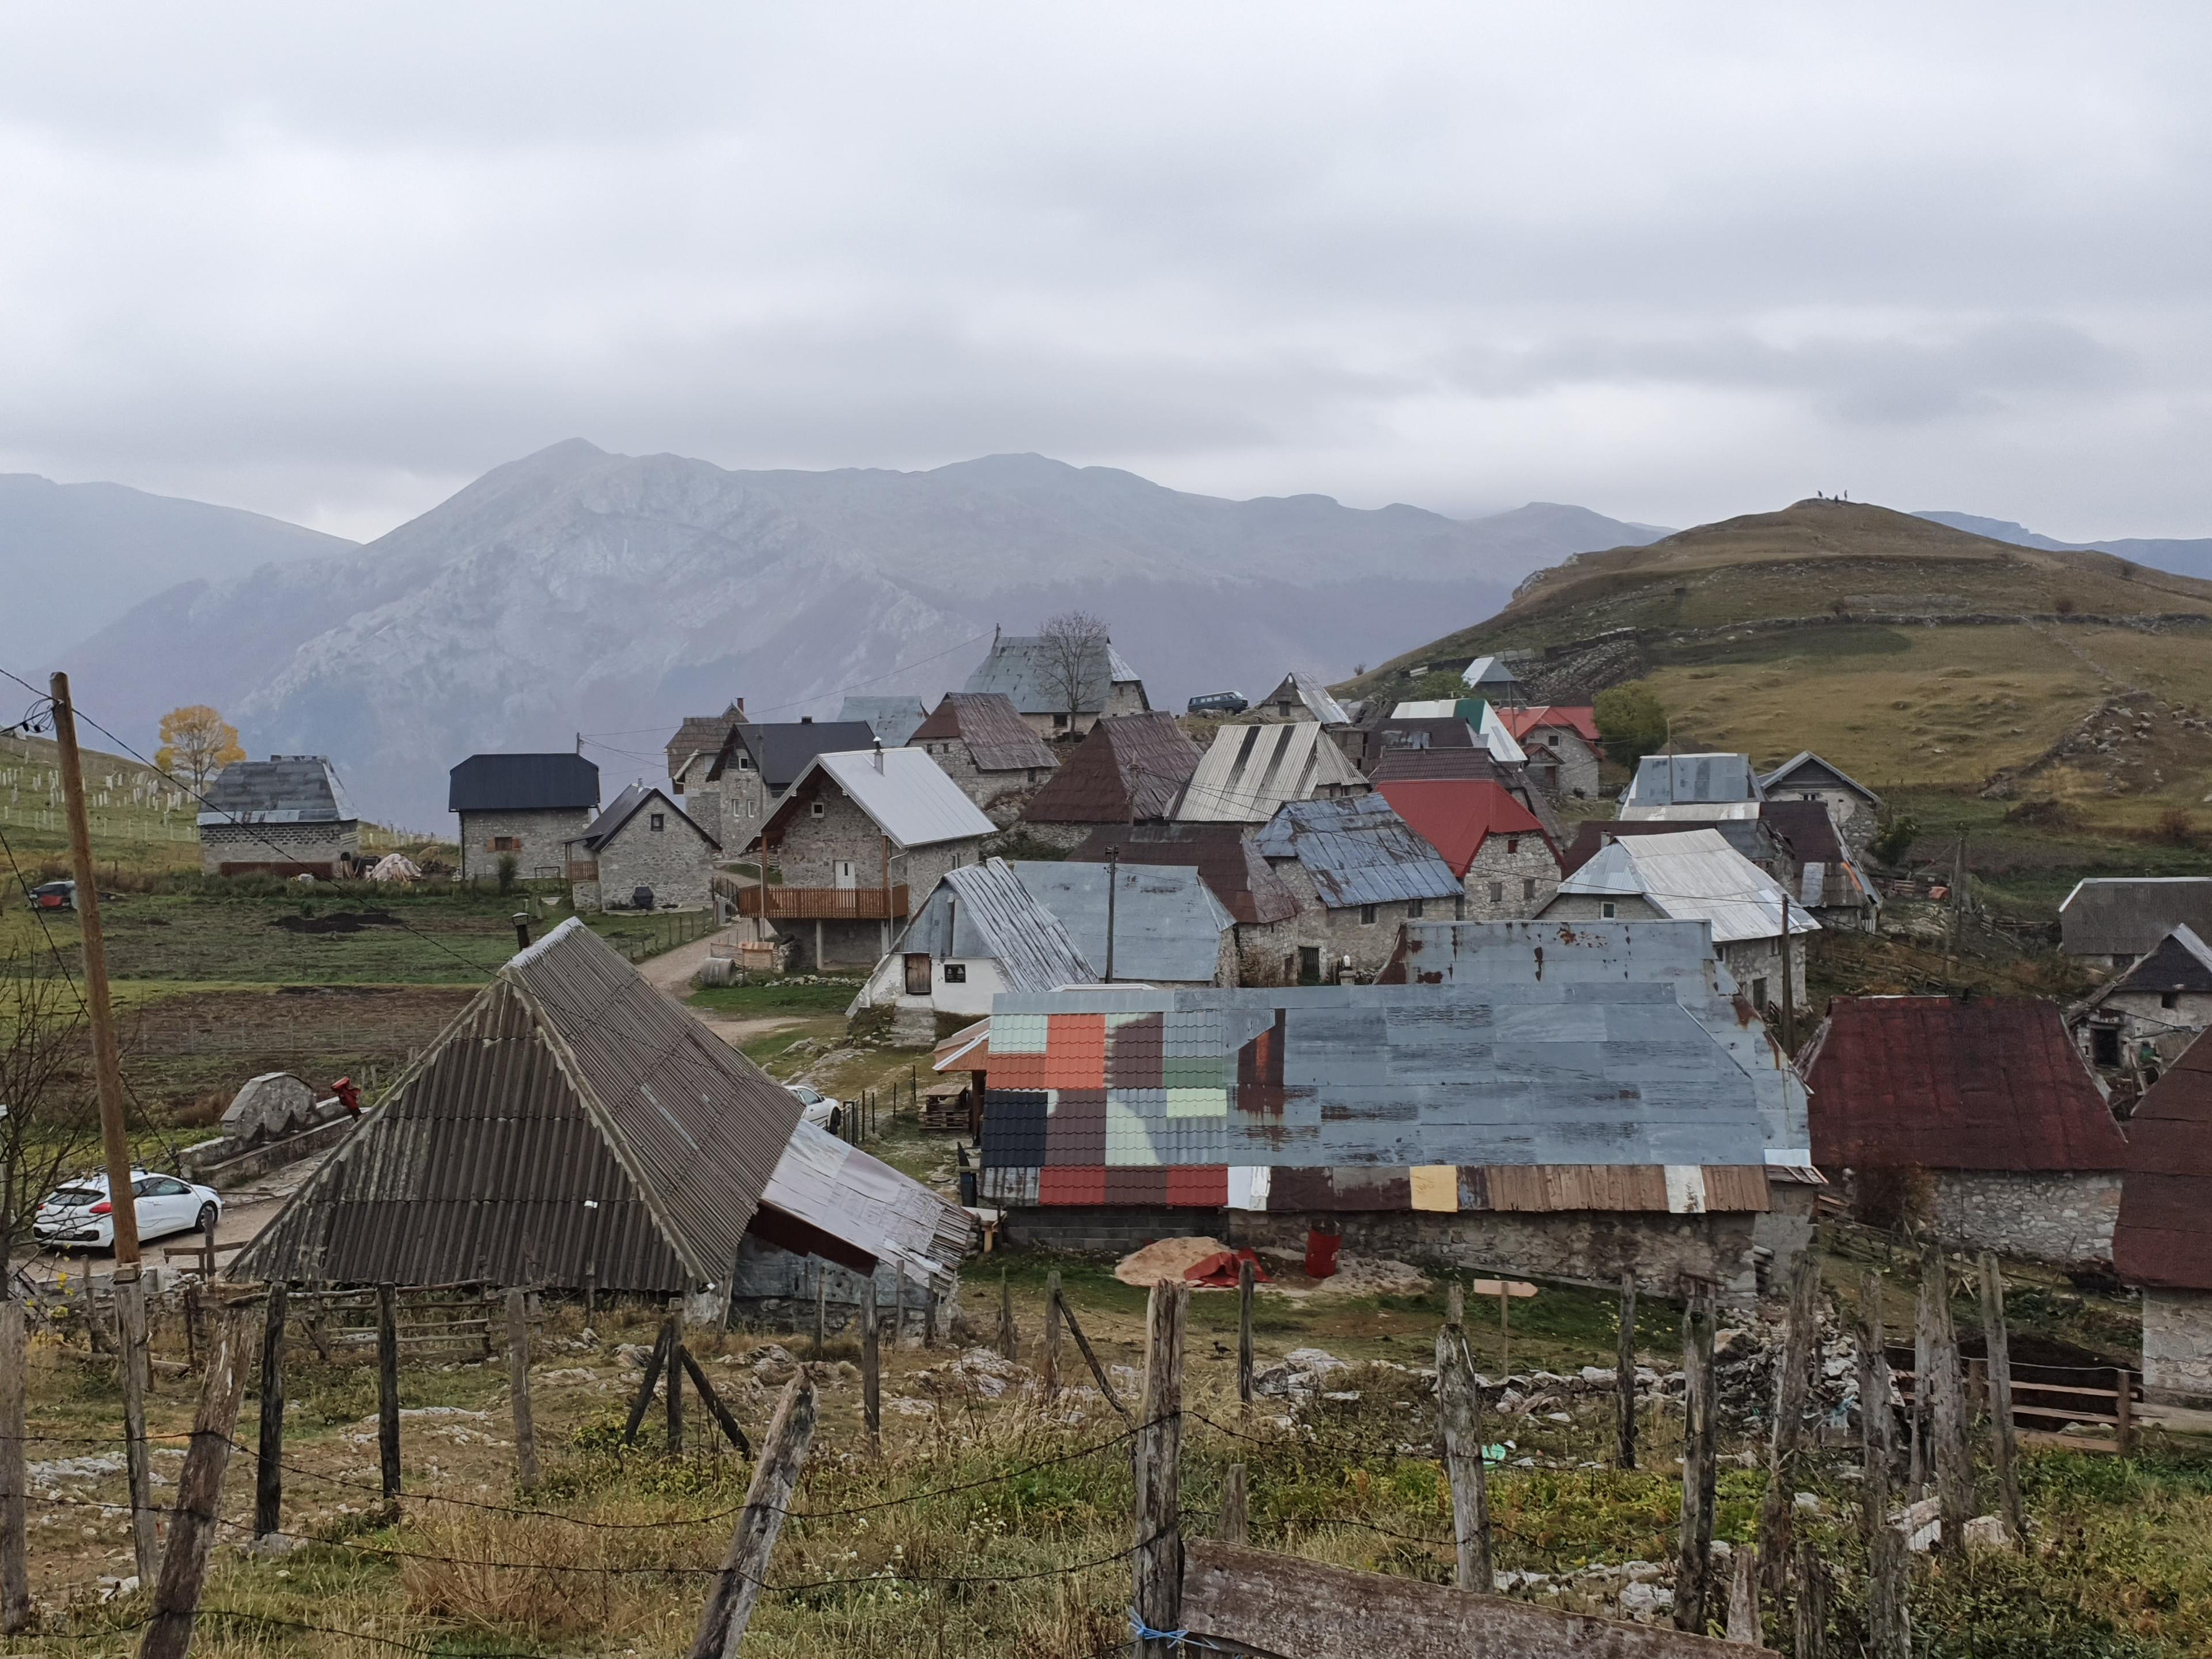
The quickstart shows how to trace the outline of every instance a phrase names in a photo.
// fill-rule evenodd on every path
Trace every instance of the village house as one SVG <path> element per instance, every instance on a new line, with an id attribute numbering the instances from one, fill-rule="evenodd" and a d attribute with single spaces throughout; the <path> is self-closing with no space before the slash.
<path id="1" fill-rule="evenodd" d="M 718 836 L 734 855 L 744 854 L 770 813 L 794 781 L 820 754 L 866 750 L 878 741 L 872 727 L 860 720 L 820 722 L 804 716 L 799 721 L 738 725 L 730 729 L 707 772 L 704 787 L 713 793 L 720 815 Z"/>
<path id="2" fill-rule="evenodd" d="M 1460 675 L 1468 695 L 1494 704 L 1519 707 L 1527 702 L 1525 688 L 1516 675 L 1497 656 L 1480 656 L 1472 659 Z"/>
<path id="3" fill-rule="evenodd" d="M 1260 831 L 1252 844 L 1297 902 L 1296 912 L 1282 921 L 1240 930 L 1241 982 L 1252 987 L 1373 980 L 1390 957 L 1402 924 L 1432 915 L 1455 918 L 1466 913 L 1465 886 L 1434 848 L 1413 831 L 1381 794 L 1289 803 Z"/>
<path id="4" fill-rule="evenodd" d="M 994 998 L 1000 994 L 1049 991 L 1066 985 L 1097 982 L 1098 975 L 1081 954 L 1058 916 L 1036 899 L 1007 861 L 993 858 L 946 871 L 861 988 L 855 1007 L 892 1007 L 896 1012 L 895 1035 L 906 1041 L 934 1042 L 939 1016 L 971 1019 L 989 1013 Z"/>
<path id="5" fill-rule="evenodd" d="M 1248 711 L 1254 719 L 1311 720 L 1330 726 L 1348 726 L 1352 715 L 1316 677 L 1295 669 Z"/>
<path id="6" fill-rule="evenodd" d="M 995 824 L 1011 824 L 1033 794 L 1059 768 L 1059 761 L 1002 693 L 948 693 L 908 737 L 912 745 L 925 750 Z"/>
<path id="7" fill-rule="evenodd" d="M 1771 878 L 1826 928 L 1877 932 L 1881 902 L 1820 803 L 1792 800 L 1758 802 L 1755 815 L 1704 819 L 1668 816 L 1632 820 L 1583 820 L 1560 858 L 1563 873 L 1572 874 L 1610 842 L 1632 837 L 1710 830 Z"/>
<path id="8" fill-rule="evenodd" d="M 869 726 L 874 739 L 888 748 L 905 746 L 928 714 L 923 699 L 912 695 L 878 696 L 846 696 L 836 718 L 838 723 L 864 723 Z"/>
<path id="9" fill-rule="evenodd" d="M 1069 861 L 1173 866 L 1195 869 L 1209 890 L 1236 921 L 1241 942 L 1250 940 L 1253 930 L 1289 921 L 1298 910 L 1297 900 L 1240 823 L 1174 823 L 1111 826 L 1096 830 L 1066 855 Z"/>
<path id="10" fill-rule="evenodd" d="M 333 880 L 350 872 L 360 859 L 359 821 L 330 760 L 319 756 L 271 756 L 267 762 L 239 761 L 223 768 L 207 786 L 197 818 L 204 872 L 218 875 L 255 873 Z"/>
<path id="11" fill-rule="evenodd" d="M 1728 844 L 1717 831 L 1709 829 L 1616 839 L 1563 881 L 1540 915 L 1550 920 L 1667 917 L 1709 922 L 1721 963 L 1745 990 L 1753 1007 L 1763 1015 L 1780 1005 L 1786 965 L 1794 1009 L 1806 1008 L 1806 951 L 1798 937 L 1819 931 L 1820 925 L 1770 876 Z"/>
<path id="12" fill-rule="evenodd" d="M 793 942 L 793 969 L 820 972 L 836 967 L 873 967 L 889 950 L 894 933 L 911 915 L 911 902 L 927 895 L 946 870 L 977 862 L 980 842 L 996 828 L 927 753 L 918 748 L 874 748 L 816 756 L 771 811 L 757 838 L 764 882 L 739 891 L 739 912 Z"/>
<path id="13" fill-rule="evenodd" d="M 2212 939 L 2212 877 L 2101 878 L 2081 880 L 2059 906 L 2063 951 L 2092 967 L 2118 972 L 2155 947 L 2177 927 L 2188 926 L 2202 939 Z"/>
<path id="14" fill-rule="evenodd" d="M 1098 981 L 1175 988 L 1233 986 L 1237 981 L 1237 933 L 1235 919 L 1211 893 L 1196 869 L 1180 866 L 1016 860 L 1008 866 L 1036 902 L 1056 918 Z"/>
<path id="15" fill-rule="evenodd" d="M 2212 1022 L 2212 950 L 2189 926 L 2182 925 L 2070 1012 L 2067 1020 L 2084 1059 L 2099 1073 L 2125 1085 L 2129 1095 L 2138 1095 L 2185 1052 Z"/>
<path id="16" fill-rule="evenodd" d="M 1041 737 L 1074 737 L 1085 734 L 1103 717 L 1145 714 L 1151 709 L 1141 679 L 1104 637 L 1078 658 L 1075 647 L 1045 636 L 997 636 L 988 658 L 970 676 L 963 689 L 970 693 L 1001 693 L 1010 700 L 1025 722 Z"/>
<path id="17" fill-rule="evenodd" d="M 1186 785 L 1196 770 L 1202 754 L 1169 713 L 1152 712 L 1109 717 L 1098 720 L 1021 811 L 1018 824 L 1029 836 L 1055 848 L 1071 848 L 1098 828 L 1170 820 Z"/>
<path id="18" fill-rule="evenodd" d="M 1586 706 L 1540 705 L 1499 709 L 1500 721 L 1524 750 L 1531 777 L 1553 799 L 1595 799 L 1600 793 L 1601 741 L 1592 707 Z"/>
<path id="19" fill-rule="evenodd" d="M 516 874 L 527 880 L 559 880 L 567 878 L 568 844 L 585 833 L 599 803 L 599 768 L 577 753 L 474 754 L 449 771 L 449 810 L 459 817 L 460 873 L 464 879 L 496 872 L 501 859 L 512 859 Z"/>
<path id="20" fill-rule="evenodd" d="M 734 699 L 720 715 L 686 716 L 665 746 L 665 763 L 672 793 L 684 799 L 687 811 L 696 823 L 719 840 L 726 839 L 727 824 L 723 816 L 719 788 L 710 781 L 712 771 L 731 731 L 745 720 L 744 699 Z"/>
<path id="21" fill-rule="evenodd" d="M 1495 779 L 1405 779 L 1383 781 L 1377 790 L 1402 820 L 1437 853 L 1461 883 L 1465 896 L 1464 915 L 1477 921 L 1520 919 L 1534 916 L 1556 892 L 1561 875 L 1559 853 L 1540 821 Z"/>
<path id="22" fill-rule="evenodd" d="M 1286 802 L 1367 793 L 1370 787 L 1320 723 L 1309 720 L 1286 723 L 1227 725 L 1218 727 L 1183 790 L 1173 814 L 1178 822 L 1258 824 L 1268 822 Z"/>
<path id="23" fill-rule="evenodd" d="M 2112 1255 L 2120 1280 L 2140 1292 L 2143 1384 L 2147 1396 L 2167 1403 L 2212 1408 L 2212 1227 L 2206 1219 L 2212 1212 L 2212 1046 L 2199 1040 L 2191 1045 L 2143 1097 L 2129 1125 L 2130 1145 Z"/>
<path id="24" fill-rule="evenodd" d="M 1474 743 L 1486 749 L 1494 759 L 1518 764 L 1527 760 L 1526 753 L 1510 731 L 1498 707 L 1484 699 L 1468 696 L 1455 700 L 1424 700 L 1400 702 L 1392 710 L 1391 721 L 1455 720 L 1464 721 L 1472 732 Z"/>
<path id="25" fill-rule="evenodd" d="M 1863 857 L 1878 830 L 1882 802 L 1879 796 L 1811 751 L 1802 751 L 1759 779 L 1760 792 L 1767 801 L 1816 800 L 1826 809 L 1844 843 L 1856 857 Z"/>
<path id="26" fill-rule="evenodd" d="M 1644 756 L 1620 799 L 1617 816 L 1624 820 L 1674 817 L 1708 820 L 1729 817 L 1755 817 L 1763 796 L 1759 780 L 1746 755 L 1717 752 Z"/>
<path id="27" fill-rule="evenodd" d="M 629 786 L 567 848 L 566 870 L 576 909 L 712 909 L 711 872 L 721 845 L 659 788 L 639 782 Z"/>
<path id="28" fill-rule="evenodd" d="M 1930 1226 L 1947 1243 L 2069 1265 L 2109 1261 L 2128 1146 L 2098 1087 L 2071 1042 L 2056 1004 L 2026 998 L 1837 997 L 1799 1059 L 1812 1098 L 1810 1118 L 1814 1160 L 1832 1182 L 1844 1182 L 1859 1218 L 1885 1226 L 1903 1220 Z"/>

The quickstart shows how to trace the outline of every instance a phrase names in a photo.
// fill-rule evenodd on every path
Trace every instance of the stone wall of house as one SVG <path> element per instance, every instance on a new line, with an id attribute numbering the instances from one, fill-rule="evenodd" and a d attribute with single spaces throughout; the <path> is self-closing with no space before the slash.
<path id="1" fill-rule="evenodd" d="M 1053 775 L 1048 768 L 982 770 L 976 766 L 966 742 L 950 738 L 932 740 L 915 745 L 924 749 L 971 800 L 1002 828 L 1014 822 L 1026 802 Z"/>
<path id="2" fill-rule="evenodd" d="M 1532 833 L 1516 836 L 1494 834 L 1486 837 L 1468 870 L 1464 883 L 1466 919 L 1483 921 L 1521 920 L 1533 917 L 1552 900 L 1560 879 L 1558 858 L 1542 835 Z"/>
<path id="3" fill-rule="evenodd" d="M 2113 993 L 2095 1010 L 2098 1016 L 2117 1017 L 2123 1049 L 2131 1052 L 2145 1041 L 2150 1042 L 2161 1060 L 2171 1065 L 2199 1034 L 2212 1024 L 2212 994 L 2176 993 L 2172 1008 L 2166 1008 L 2160 993 L 2128 991 Z M 2094 1061 L 2090 1033 L 2099 1021 L 2093 1020 L 2076 1024 L 2075 1037 L 2084 1058 Z"/>
<path id="4" fill-rule="evenodd" d="M 1768 797 L 1774 800 L 1817 800 L 1826 807 L 1839 836 L 1856 858 L 1863 860 L 1869 845 L 1879 829 L 1877 810 L 1870 804 L 1846 790 L 1838 788 L 1831 790 L 1783 786 Z"/>
<path id="5" fill-rule="evenodd" d="M 1778 938 L 1724 942 L 1717 948 L 1720 960 L 1735 979 L 1743 994 L 1752 999 L 1763 1014 L 1766 1006 L 1781 1005 L 1782 951 Z M 1808 935 L 1795 935 L 1790 953 L 1794 1005 L 1802 1020 L 1808 1007 L 1806 975 Z M 1760 980 L 1765 982 L 1765 998 L 1762 1003 L 1754 993 Z"/>
<path id="6" fill-rule="evenodd" d="M 1595 750 L 1574 730 L 1561 728 L 1543 728 L 1532 732 L 1521 745 L 1531 759 L 1533 774 L 1538 775 L 1535 764 L 1547 757 L 1554 763 L 1546 781 L 1556 798 L 1597 798 L 1600 787 L 1599 757 Z"/>
<path id="7" fill-rule="evenodd" d="M 593 816 L 588 808 L 517 811 L 472 811 L 460 814 L 461 866 L 464 878 L 495 876 L 501 856 L 514 857 L 518 875 L 524 879 L 559 879 L 565 875 L 568 853 L 567 843 L 584 832 Z M 493 843 L 508 838 L 520 844 L 504 852 Z"/>
<path id="8" fill-rule="evenodd" d="M 1462 901 L 1443 898 L 1419 902 L 1419 917 L 1413 916 L 1414 905 L 1403 901 L 1372 906 L 1372 921 L 1362 920 L 1369 912 L 1358 906 L 1332 908 L 1323 904 L 1310 873 L 1296 860 L 1269 861 L 1298 901 L 1298 911 L 1283 921 L 1265 926 L 1244 926 L 1236 929 L 1236 982 L 1247 986 L 1285 986 L 1300 983 L 1298 963 L 1301 947 L 1318 949 L 1323 980 L 1334 981 L 1343 957 L 1351 957 L 1355 976 L 1370 981 L 1388 963 L 1407 919 L 1457 919 L 1465 908 Z"/>
<path id="9" fill-rule="evenodd" d="M 1087 839 L 1094 830 L 1103 828 L 1123 828 L 1127 826 L 1080 823 L 1036 823 L 1023 819 L 1013 827 L 1030 840 L 1063 853 L 1071 851 Z"/>
<path id="10" fill-rule="evenodd" d="M 734 758 L 715 786 L 720 793 L 720 812 L 722 828 L 719 835 L 726 859 L 743 859 L 775 804 L 760 775 L 748 766 L 740 771 Z"/>
<path id="11" fill-rule="evenodd" d="M 2166 1402 L 2212 1407 L 2212 1292 L 2147 1288 L 2142 1292 L 2142 1370 L 2145 1393 Z"/>
<path id="12" fill-rule="evenodd" d="M 300 873 L 286 866 L 306 866 L 306 872 L 335 878 L 341 854 L 360 854 L 358 822 L 202 825 L 199 831 L 204 874 L 238 873 L 273 866 L 282 873 Z"/>
<path id="13" fill-rule="evenodd" d="M 788 887 L 835 888 L 839 861 L 853 865 L 854 885 L 869 890 L 897 884 L 898 876 L 889 866 L 893 855 L 887 840 L 874 821 L 825 776 L 818 774 L 811 784 L 812 799 L 796 802 L 782 822 L 779 845 L 768 858 Z M 817 804 L 823 809 L 818 817 L 812 810 Z"/>
<path id="14" fill-rule="evenodd" d="M 1934 1172 L 1936 1231 L 1942 1238 L 1955 1245 L 2065 1265 L 2111 1261 L 2122 1179 L 2118 1172 L 2063 1173 L 1939 1170 Z"/>
<path id="15" fill-rule="evenodd" d="M 711 908 L 712 848 L 677 814 L 660 810 L 664 828 L 657 831 L 650 827 L 657 808 L 650 805 L 634 814 L 599 852 L 597 887 L 600 902 L 607 908 L 628 908 L 635 888 L 650 887 L 656 908 Z M 577 904 L 583 908 L 582 883 L 578 884 Z"/>
<path id="16" fill-rule="evenodd" d="M 708 834 L 726 845 L 722 781 L 709 780 L 708 775 L 716 757 L 712 752 L 694 755 L 680 776 L 672 778 L 672 791 L 689 817 Z"/>

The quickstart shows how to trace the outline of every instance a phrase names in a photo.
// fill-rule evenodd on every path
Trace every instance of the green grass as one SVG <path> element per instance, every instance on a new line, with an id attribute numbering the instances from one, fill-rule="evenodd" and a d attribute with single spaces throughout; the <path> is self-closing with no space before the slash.
<path id="1" fill-rule="evenodd" d="M 739 986 L 707 988 L 696 991 L 689 999 L 690 1006 L 704 1012 L 735 1018 L 784 1014 L 842 1015 L 860 988 L 860 981 L 821 984 L 799 981 L 769 980 Z"/>

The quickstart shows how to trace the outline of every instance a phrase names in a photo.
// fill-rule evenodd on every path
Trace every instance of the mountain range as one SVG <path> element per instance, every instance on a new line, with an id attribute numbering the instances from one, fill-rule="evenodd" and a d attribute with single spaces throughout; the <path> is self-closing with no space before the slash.
<path id="1" fill-rule="evenodd" d="M 2125 538 L 2070 544 L 2045 536 L 2015 522 L 1949 511 L 1919 511 L 1915 515 L 1989 539 L 2050 551 L 2078 550 L 2100 551 L 2175 574 L 2212 579 L 2212 538 Z"/>

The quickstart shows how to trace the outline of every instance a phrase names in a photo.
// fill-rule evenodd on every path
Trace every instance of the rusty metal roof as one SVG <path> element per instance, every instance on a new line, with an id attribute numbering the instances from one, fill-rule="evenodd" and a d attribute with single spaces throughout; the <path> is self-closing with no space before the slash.
<path id="1" fill-rule="evenodd" d="M 1464 893 L 1460 879 L 1437 852 L 1405 822 L 1381 794 L 1289 803 L 1255 836 L 1255 848 L 1268 860 L 1296 859 L 1310 876 L 1324 906 L 1338 908 L 1376 903 L 1448 898 Z"/>
<path id="2" fill-rule="evenodd" d="M 1167 819 L 1200 760 L 1200 751 L 1168 713 L 1156 712 L 1101 718 L 1023 811 L 1025 823 L 1121 823 Z"/>
<path id="3" fill-rule="evenodd" d="M 892 1263 L 904 1277 L 943 1296 L 952 1293 L 960 1262 L 974 1241 L 975 1223 L 966 1212 L 896 1170 L 820 1128 L 801 1121 L 796 1127 L 763 1195 L 763 1210 L 796 1221 L 877 1263 Z M 778 1231 L 773 1218 L 758 1230 L 768 1235 Z"/>
<path id="4" fill-rule="evenodd" d="M 1023 718 L 1010 699 L 1000 692 L 956 692 L 947 693 L 908 740 L 921 746 L 933 742 L 957 741 L 965 744 L 973 763 L 981 771 L 1056 769 L 1060 762 Z"/>
<path id="5" fill-rule="evenodd" d="M 665 1293 L 724 1280 L 800 1115 L 798 1099 L 645 981 L 620 954 L 573 917 L 508 963 L 233 1265 L 233 1276 L 340 1284 L 489 1282 L 604 1290 Z"/>
<path id="6" fill-rule="evenodd" d="M 2124 1282 L 2138 1286 L 2212 1291 L 2212 1045 L 2200 1036 L 2145 1095 L 2130 1121 L 2127 1169 L 2113 1243 L 2114 1267 Z"/>
<path id="7" fill-rule="evenodd" d="M 1298 908 L 1296 896 L 1261 855 L 1239 823 L 1174 823 L 1102 826 L 1068 854 L 1068 861 L 1105 862 L 1109 850 L 1118 849 L 1121 861 L 1129 864 L 1176 865 L 1195 868 L 1210 890 L 1240 924 L 1265 926 L 1290 919 Z"/>

